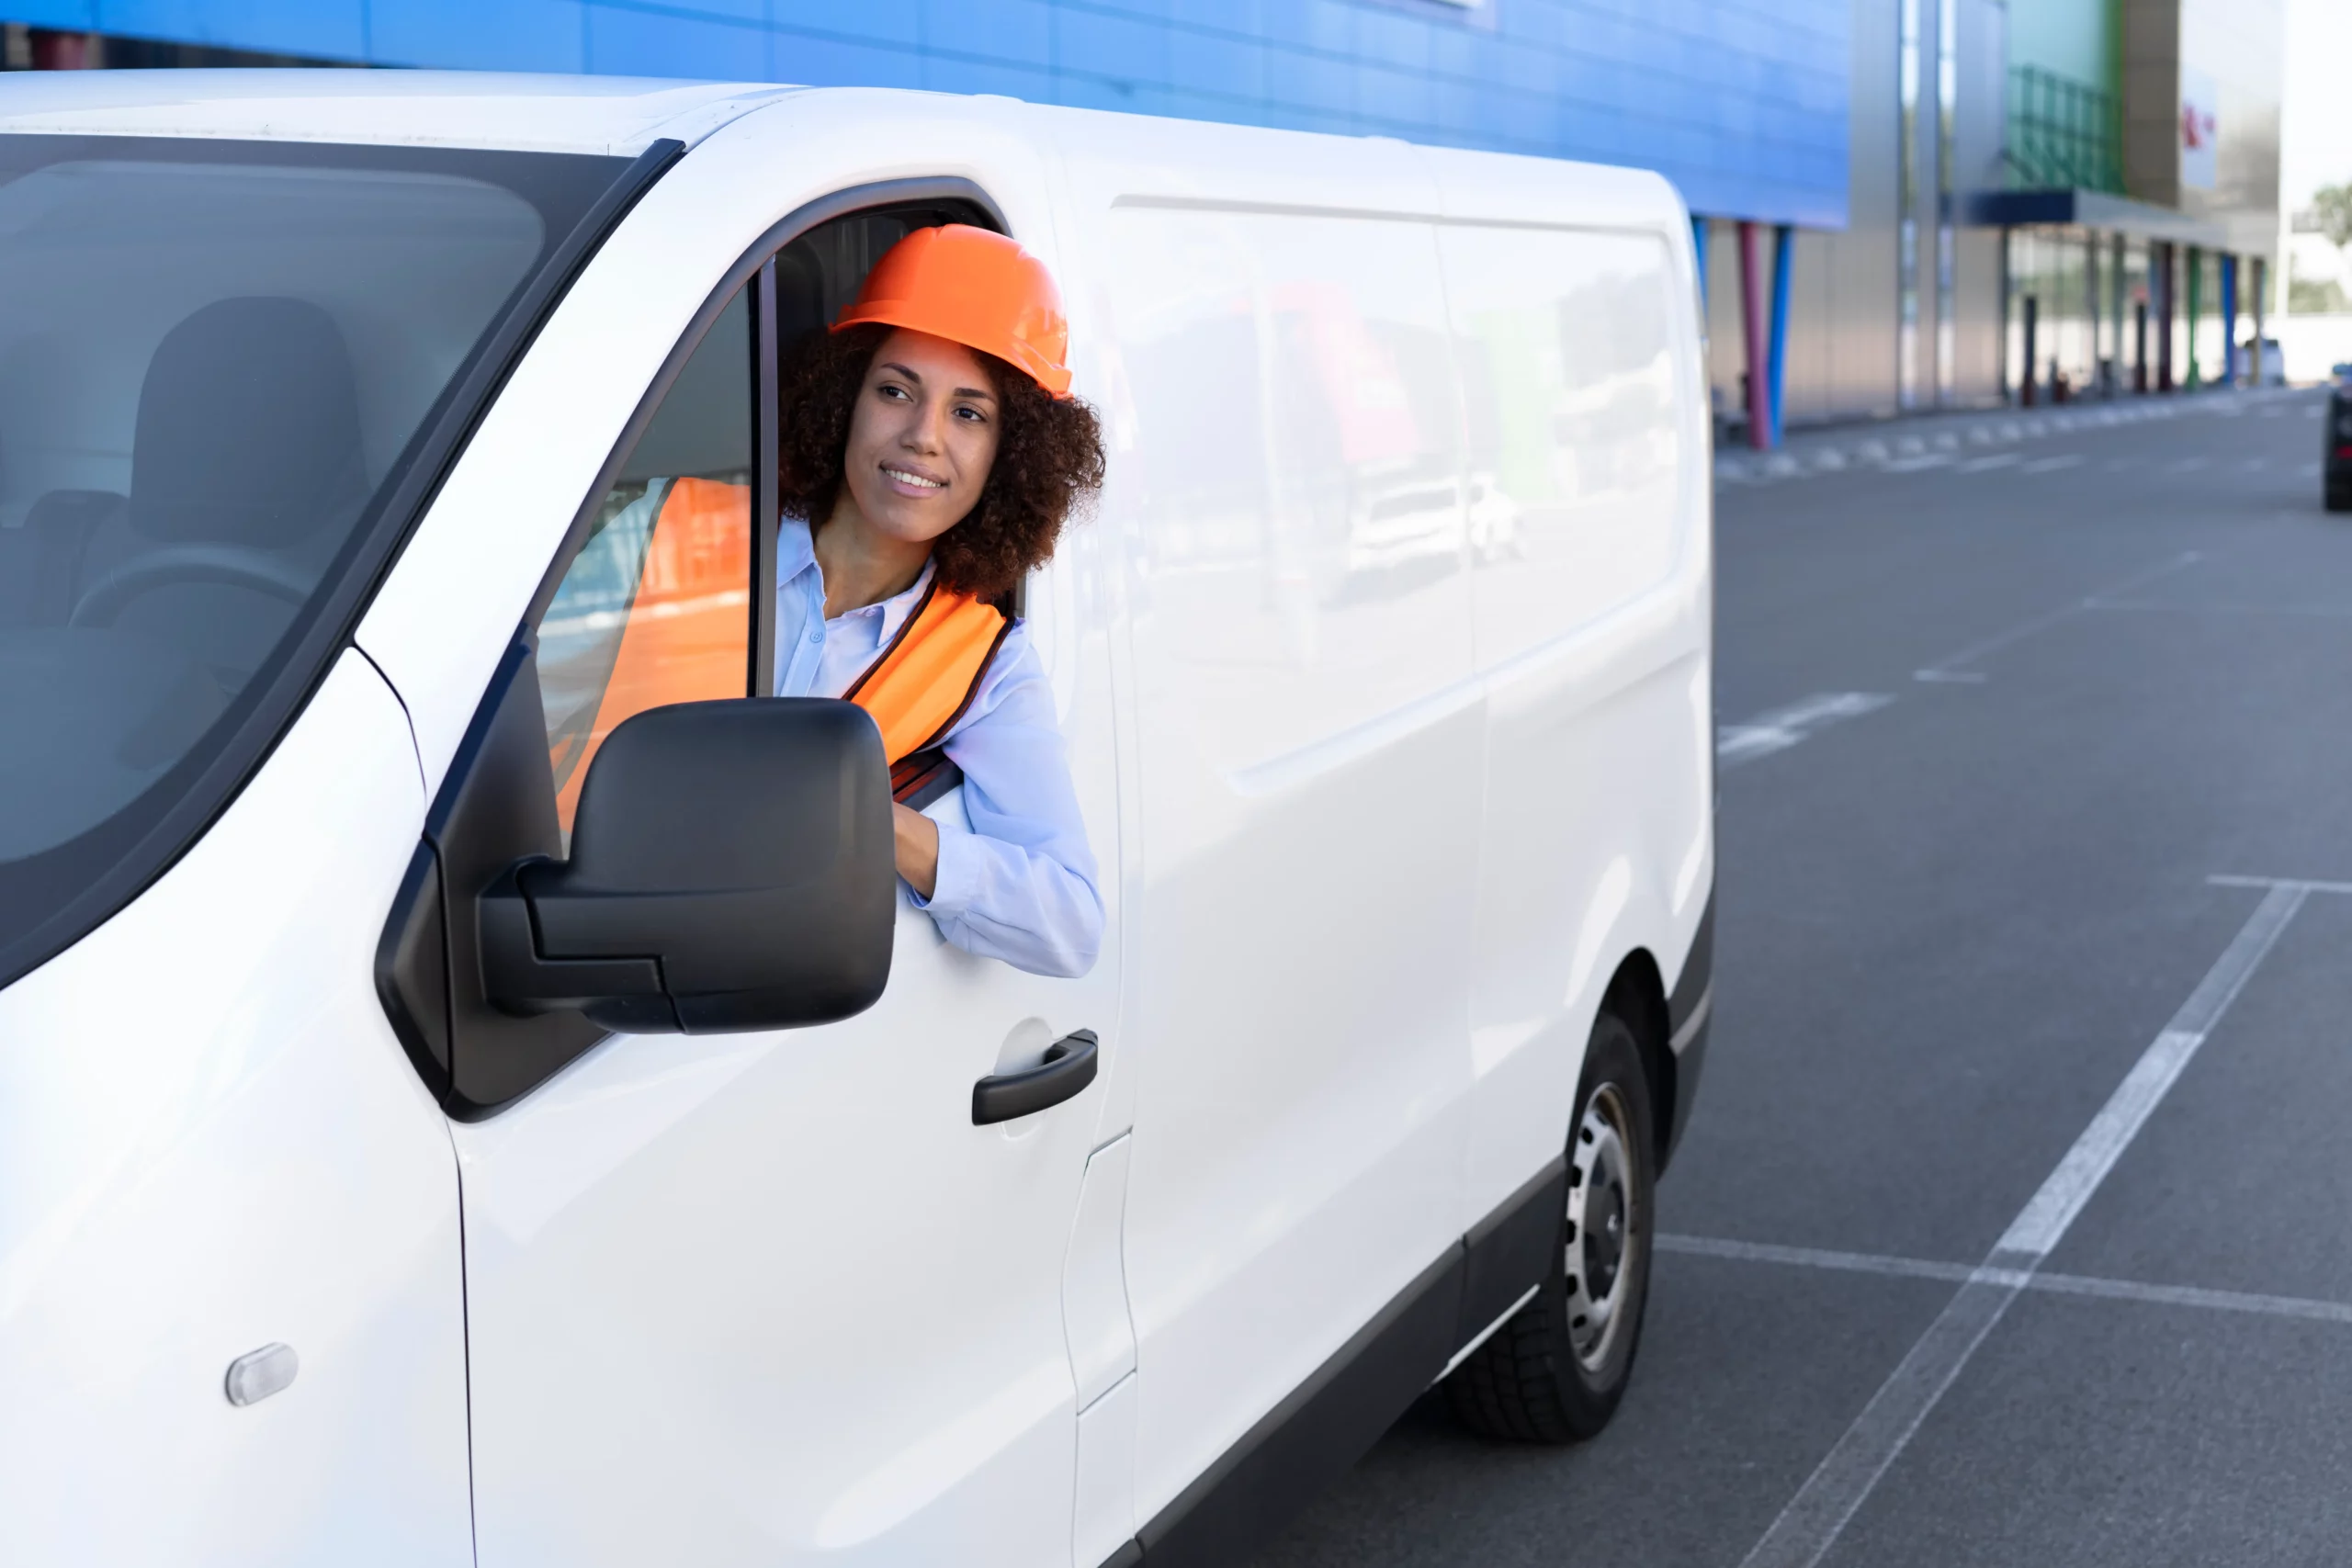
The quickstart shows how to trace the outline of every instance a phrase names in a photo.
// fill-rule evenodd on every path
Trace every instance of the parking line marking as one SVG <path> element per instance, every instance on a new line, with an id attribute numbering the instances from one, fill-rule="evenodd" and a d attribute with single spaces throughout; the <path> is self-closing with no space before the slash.
<path id="1" fill-rule="evenodd" d="M 2101 599 L 2085 603 L 2085 610 L 2102 611 L 2227 615 L 2254 616 L 2336 620 L 2352 618 L 2352 607 L 2281 604 L 2276 605 L 2224 602 L 2182 603 Z"/>
<path id="2" fill-rule="evenodd" d="M 2308 890 L 2290 885 L 2270 886 L 2236 936 L 1993 1247 L 1741 1562 L 1743 1568 L 1815 1568 L 1991 1332 L 2025 1289 L 2301 907 Z"/>
<path id="3" fill-rule="evenodd" d="M 1758 716 L 1742 724 L 1719 727 L 1717 740 L 1718 766 L 1729 767 L 1787 750 L 1820 729 L 1833 724 L 1874 711 L 1894 700 L 1887 694 L 1864 693 L 1819 694 Z"/>
<path id="4" fill-rule="evenodd" d="M 1673 1254 L 1892 1277 L 1963 1282 L 1983 1275 L 1999 1283 L 2005 1274 L 2015 1275 L 2014 1282 L 2030 1292 L 2352 1325 L 2352 1303 L 2313 1299 L 2064 1274 L 1982 1269 L 1969 1266 L 1909 1258 L 1661 1234 L 1655 1239 L 1657 1249 Z"/>
<path id="5" fill-rule="evenodd" d="M 2352 881 L 2340 881 L 2276 878 L 2237 874 L 2218 874 L 2207 876 L 2207 885 L 2221 886 L 2277 888 L 2293 888 L 2308 894 L 2352 896 Z"/>
<path id="6" fill-rule="evenodd" d="M 1886 1276 L 1925 1279 L 1955 1283 L 1965 1282 L 1978 1272 L 1974 1266 L 1898 1257 L 1659 1233 L 1654 1240 L 1658 1251 L 1730 1260 L 1776 1264 Z"/>
<path id="7" fill-rule="evenodd" d="M 2068 619 L 2097 604 L 2132 589 L 2143 587 L 2202 559 L 2201 551 L 2188 551 L 2097 589 L 2075 601 L 1971 645 L 1914 671 L 1913 680 L 1924 682 L 1980 683 L 1986 678 L 1983 673 L 1960 669 Z"/>
<path id="8" fill-rule="evenodd" d="M 2023 461 L 2022 454 L 2015 451 L 2007 451 L 1964 461 L 1959 464 L 1955 471 L 1963 474 L 1978 473 L 2013 466 Z"/>
<path id="9" fill-rule="evenodd" d="M 2064 454 L 2041 458 L 2022 465 L 2018 471 L 2022 475 L 2041 475 L 2077 467 L 2086 459 L 2080 454 Z"/>

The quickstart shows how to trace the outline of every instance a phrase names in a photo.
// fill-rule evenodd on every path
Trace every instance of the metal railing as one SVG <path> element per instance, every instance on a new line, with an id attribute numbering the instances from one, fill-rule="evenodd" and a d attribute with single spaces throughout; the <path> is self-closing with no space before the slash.
<path id="1" fill-rule="evenodd" d="M 2115 97 L 2084 83 L 2037 67 L 2022 65 L 2009 72 L 2007 141 L 2003 154 L 2013 188 L 2075 188 L 2122 194 L 2120 118 Z"/>

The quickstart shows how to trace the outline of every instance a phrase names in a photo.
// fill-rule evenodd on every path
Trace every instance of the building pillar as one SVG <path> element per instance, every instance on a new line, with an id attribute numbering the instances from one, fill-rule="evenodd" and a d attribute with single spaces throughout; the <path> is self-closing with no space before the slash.
<path id="1" fill-rule="evenodd" d="M 1701 331 L 1704 336 L 1709 289 L 1708 268 L 1709 261 L 1708 221 L 1704 217 L 1693 214 L 1690 219 L 1693 241 L 1698 304 L 1701 314 Z"/>
<path id="2" fill-rule="evenodd" d="M 1770 436 L 1766 357 L 1763 338 L 1763 308 L 1755 222 L 1742 219 L 1737 227 L 1741 288 L 1742 328 L 1745 374 L 1744 388 L 1748 445 L 1757 451 L 1769 448 Z"/>
<path id="3" fill-rule="evenodd" d="M 2121 391 L 2124 358 L 2127 265 L 2125 237 L 2120 232 L 2111 237 L 2109 300 L 2112 323 L 2113 367 L 2108 390 L 2110 397 Z"/>
<path id="4" fill-rule="evenodd" d="M 2019 395 L 2021 406 L 2034 407 L 2038 400 L 2037 380 L 2038 349 L 2038 297 L 2030 293 L 2023 296 L 2021 303 L 2023 367 Z"/>
<path id="5" fill-rule="evenodd" d="M 2155 245 L 2152 281 L 2156 298 L 2156 362 L 2155 390 L 2161 394 L 2173 391 L 2173 341 L 2175 290 L 2175 245 L 2165 241 Z"/>
<path id="6" fill-rule="evenodd" d="M 2220 297 L 2221 315 L 2223 327 L 2223 362 L 2220 383 L 2226 388 L 2238 385 L 2236 352 L 2237 297 L 2237 257 L 2231 254 L 2222 254 L 2220 264 Z"/>
<path id="7" fill-rule="evenodd" d="M 2082 236 L 2082 322 L 2085 331 L 2091 334 L 2091 370 L 2084 378 L 2079 398 L 2102 398 L 2108 389 L 2107 355 L 2100 352 L 2100 340 L 2104 336 L 2098 304 L 2098 234 Z"/>
<path id="8" fill-rule="evenodd" d="M 2265 384 L 2267 346 L 2265 322 L 2267 283 L 2267 257 L 2251 257 L 2253 311 L 2253 348 L 2250 357 L 2250 373 L 2253 385 L 2259 387 Z"/>
<path id="9" fill-rule="evenodd" d="M 1773 274 L 1768 358 L 1768 405 L 1770 446 L 1781 446 L 1784 430 L 1783 400 L 1790 321 L 1794 227 L 1782 223 L 1774 229 Z"/>
<path id="10" fill-rule="evenodd" d="M 2192 391 L 2199 389 L 2200 383 L 2200 369 L 2198 358 L 2197 337 L 2201 317 L 2201 290 L 2203 254 L 2199 247 L 2190 246 L 2187 253 L 2186 369 L 2186 389 Z"/>

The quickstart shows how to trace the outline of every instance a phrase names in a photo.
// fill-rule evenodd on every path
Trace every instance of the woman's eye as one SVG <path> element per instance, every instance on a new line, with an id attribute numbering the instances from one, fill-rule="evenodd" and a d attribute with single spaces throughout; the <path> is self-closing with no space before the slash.
<path id="1" fill-rule="evenodd" d="M 887 384 L 877 389 L 878 395 L 886 399 L 904 400 L 910 396 L 903 388 Z"/>

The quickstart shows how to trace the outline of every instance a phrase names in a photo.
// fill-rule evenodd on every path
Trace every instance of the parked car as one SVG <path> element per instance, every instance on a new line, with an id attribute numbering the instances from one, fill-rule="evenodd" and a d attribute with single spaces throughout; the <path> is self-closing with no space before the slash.
<path id="1" fill-rule="evenodd" d="M 2233 351 L 2232 368 L 2233 379 L 2242 385 L 2286 386 L 2287 377 L 2283 350 L 2278 338 L 2265 336 L 2260 341 L 2260 375 L 2257 382 L 2254 362 L 2256 341 L 2250 338 Z"/>
<path id="2" fill-rule="evenodd" d="M 1713 1011 L 1712 492 L 1689 220 L 1665 180 L 1618 169 L 926 94 L 372 73 L 16 74 L 0 85 L 0 1550 L 6 1562 L 1228 1564 L 1432 1383 L 1482 1432 L 1546 1441 L 1597 1434 L 1626 1391 L 1649 1287 L 1654 1186 L 1690 1109 Z M 843 704 L 769 700 L 776 353 L 832 318 L 891 241 L 946 220 L 1009 231 L 1053 268 L 1069 306 L 1078 392 L 1103 411 L 1112 471 L 1099 511 L 1022 590 L 1105 886 L 1103 956 L 1083 979 L 1046 979 L 949 948 L 891 876 L 869 721 Z M 1316 501 L 1426 469 L 1459 549 L 1332 600 L 1295 592 Z M 731 700 L 659 709 L 580 769 L 575 718 L 611 680 L 613 632 L 636 615 L 691 616 Z M 607 534 L 659 478 L 746 498 L 629 551 Z M 1050 1104 L 1003 1089 L 1082 1045 L 1095 1073 Z"/>
<path id="3" fill-rule="evenodd" d="M 2352 511 L 2352 364 L 2338 364 L 2333 367 L 2323 429 L 2323 489 L 2324 508 L 2330 512 Z"/>

